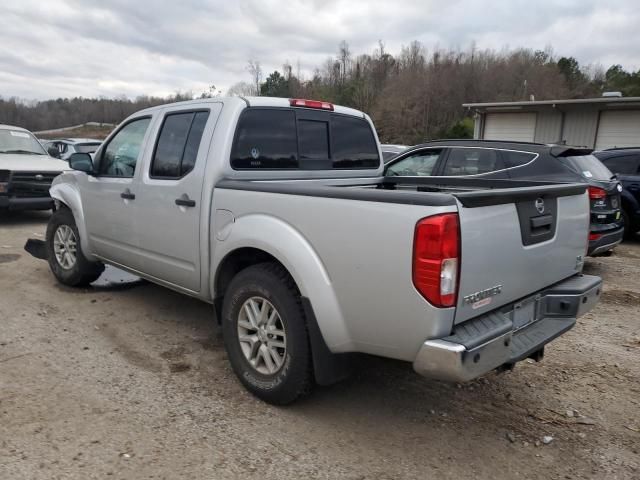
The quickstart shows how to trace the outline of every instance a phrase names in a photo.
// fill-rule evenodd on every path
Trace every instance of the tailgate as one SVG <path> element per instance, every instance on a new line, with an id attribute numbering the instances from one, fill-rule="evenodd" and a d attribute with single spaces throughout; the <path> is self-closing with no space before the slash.
<path id="1" fill-rule="evenodd" d="M 587 245 L 590 215 L 588 197 L 585 184 L 567 184 L 469 192 L 454 194 L 459 202 L 461 245 L 461 260 L 455 324 L 464 321 L 526 296 L 580 272 Z"/>

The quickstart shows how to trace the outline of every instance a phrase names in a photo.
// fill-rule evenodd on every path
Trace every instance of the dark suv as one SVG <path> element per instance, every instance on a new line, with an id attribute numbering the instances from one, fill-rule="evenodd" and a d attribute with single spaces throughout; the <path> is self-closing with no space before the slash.
<path id="1" fill-rule="evenodd" d="M 558 182 L 585 182 L 589 184 L 589 194 L 591 205 L 591 221 L 589 239 L 588 256 L 607 252 L 621 242 L 624 230 L 620 207 L 620 196 L 621 186 L 609 169 L 591 154 L 593 150 L 562 145 L 550 145 L 522 142 L 479 140 L 442 140 L 411 147 L 387 164 L 385 170 L 385 176 L 461 176 L 494 179 L 510 179 Z"/>
<path id="2" fill-rule="evenodd" d="M 604 150 L 593 154 L 604 163 L 612 172 L 616 174 L 623 187 L 621 196 L 622 204 L 622 215 L 624 220 L 625 232 L 628 236 L 640 231 L 640 147 L 635 147 L 631 148 L 619 148 Z"/>

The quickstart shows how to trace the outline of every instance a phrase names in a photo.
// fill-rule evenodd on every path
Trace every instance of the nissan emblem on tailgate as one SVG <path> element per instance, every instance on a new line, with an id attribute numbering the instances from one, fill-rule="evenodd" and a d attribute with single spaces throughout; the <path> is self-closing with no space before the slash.
<path id="1" fill-rule="evenodd" d="M 535 207 L 537 210 L 539 214 L 543 214 L 545 210 L 544 201 L 542 198 L 539 198 L 535 200 Z"/>

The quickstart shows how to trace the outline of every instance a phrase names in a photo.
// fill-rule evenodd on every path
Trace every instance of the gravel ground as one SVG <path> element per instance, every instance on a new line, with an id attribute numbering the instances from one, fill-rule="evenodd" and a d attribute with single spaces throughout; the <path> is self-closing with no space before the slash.
<path id="1" fill-rule="evenodd" d="M 333 387 L 318 389 L 312 397 L 287 408 L 276 408 L 256 400 L 238 384 L 229 366 L 210 306 L 142 281 L 127 288 L 66 289 L 56 284 L 45 262 L 32 257 L 22 249 L 27 238 L 43 238 L 48 213 L 0 216 L 0 479 L 144 479 L 285 478 L 370 479 L 426 478 L 554 479 L 559 478 L 640 479 L 640 284 L 640 240 L 621 245 L 612 256 L 587 260 L 586 271 L 605 277 L 603 302 L 571 331 L 551 344 L 542 363 L 520 363 L 512 373 L 494 374 L 462 386 L 419 378 L 407 364 L 372 358 L 361 362 L 358 375 Z"/>

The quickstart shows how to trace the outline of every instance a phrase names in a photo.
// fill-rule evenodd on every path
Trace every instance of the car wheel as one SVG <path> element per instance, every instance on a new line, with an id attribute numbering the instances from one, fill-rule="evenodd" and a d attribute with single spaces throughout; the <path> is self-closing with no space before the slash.
<path id="1" fill-rule="evenodd" d="M 281 405 L 290 403 L 310 392 L 313 385 L 311 354 L 304 313 L 297 288 L 290 276 L 280 265 L 273 263 L 263 263 L 246 268 L 234 277 L 225 294 L 222 316 L 224 343 L 232 367 L 238 378 L 248 390 L 259 398 L 269 403 Z"/>
<path id="2" fill-rule="evenodd" d="M 67 208 L 63 207 L 55 211 L 50 218 L 46 234 L 46 242 L 48 261 L 52 272 L 59 282 L 65 285 L 76 287 L 85 286 L 96 280 L 104 270 L 104 264 L 90 261 L 82 254 L 79 233 L 72 212 Z"/>
<path id="3" fill-rule="evenodd" d="M 628 239 L 633 237 L 634 236 L 636 232 L 635 231 L 632 227 L 632 222 L 631 224 L 630 218 L 626 210 L 622 209 L 622 215 L 624 230 L 624 238 Z"/>

